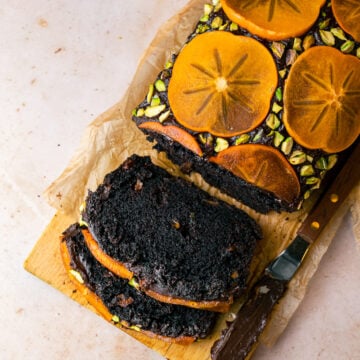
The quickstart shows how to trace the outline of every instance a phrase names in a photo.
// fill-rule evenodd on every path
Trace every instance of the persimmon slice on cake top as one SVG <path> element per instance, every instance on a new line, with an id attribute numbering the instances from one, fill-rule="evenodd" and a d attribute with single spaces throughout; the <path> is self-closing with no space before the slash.
<path id="1" fill-rule="evenodd" d="M 290 203 L 294 202 L 300 193 L 300 186 L 298 178 L 294 170 L 283 155 L 276 149 L 265 145 L 257 144 L 247 144 L 245 145 L 233 146 L 221 152 L 216 156 L 210 158 L 210 161 L 216 163 L 229 171 L 235 175 L 256 186 L 262 189 L 270 192 L 274 194 L 280 199 Z"/>
<path id="2" fill-rule="evenodd" d="M 360 60 L 351 55 L 344 55 L 339 50 L 324 46 L 318 46 L 310 49 L 300 55 L 290 71 L 289 76 L 285 84 L 284 99 L 284 116 L 283 120 L 287 130 L 297 143 L 309 149 L 321 149 L 329 153 L 339 152 L 350 146 L 358 137 L 360 130 Z"/>
<path id="3" fill-rule="evenodd" d="M 320 9 L 324 4 L 326 0 L 221 0 L 222 7 L 227 16 L 234 22 L 238 24 L 254 34 L 269 40 L 280 40 L 302 35 L 314 24 L 319 15 Z"/>
<path id="4" fill-rule="evenodd" d="M 217 136 L 229 137 L 250 131 L 262 123 L 268 112 L 273 94 L 276 88 L 278 80 L 276 65 L 269 51 L 259 41 L 243 36 L 236 36 L 230 33 L 222 31 L 200 34 L 184 47 L 175 62 L 171 79 L 169 84 L 168 95 L 170 106 L 177 121 L 189 130 L 209 132 Z"/>
<path id="5" fill-rule="evenodd" d="M 350 34 L 356 41 L 360 42 L 360 1 L 356 0 L 332 0 L 332 6 L 334 15 L 341 28 Z"/>

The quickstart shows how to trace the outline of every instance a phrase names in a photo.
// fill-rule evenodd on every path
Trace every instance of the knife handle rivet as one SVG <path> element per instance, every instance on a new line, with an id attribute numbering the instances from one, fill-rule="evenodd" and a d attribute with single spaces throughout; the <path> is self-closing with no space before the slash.
<path id="1" fill-rule="evenodd" d="M 314 230 L 319 230 L 320 226 L 320 223 L 316 221 L 313 221 L 311 224 L 311 228 Z"/>
<path id="2" fill-rule="evenodd" d="M 330 195 L 330 201 L 333 203 L 337 203 L 339 199 L 339 196 L 336 194 L 334 193 Z"/>

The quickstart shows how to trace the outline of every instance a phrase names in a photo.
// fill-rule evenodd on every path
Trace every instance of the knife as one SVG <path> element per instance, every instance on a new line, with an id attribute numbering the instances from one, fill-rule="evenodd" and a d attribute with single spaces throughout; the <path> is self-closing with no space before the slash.
<path id="1" fill-rule="evenodd" d="M 316 240 L 323 229 L 344 201 L 351 190 L 360 179 L 360 141 L 357 142 L 342 169 L 321 196 L 300 227 L 294 239 L 287 248 L 266 267 L 263 274 L 250 291 L 248 299 L 240 309 L 235 318 L 222 333 L 220 339 L 215 342 L 211 350 L 211 359 L 216 360 L 243 360 L 252 352 L 254 346 L 265 327 L 274 306 L 284 294 L 290 281 L 305 258 L 311 244 Z"/>

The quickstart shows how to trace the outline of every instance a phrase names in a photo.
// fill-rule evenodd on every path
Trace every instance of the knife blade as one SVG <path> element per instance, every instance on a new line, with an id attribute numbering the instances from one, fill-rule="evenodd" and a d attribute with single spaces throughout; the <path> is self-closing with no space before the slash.
<path id="1" fill-rule="evenodd" d="M 220 339 L 215 342 L 211 350 L 211 359 L 216 360 L 243 360 L 253 351 L 254 346 L 265 327 L 274 306 L 284 294 L 290 281 L 301 265 L 311 245 L 319 236 L 322 230 L 335 214 L 350 192 L 360 179 L 360 141 L 357 142 L 340 172 L 328 186 L 316 203 L 298 230 L 294 239 L 286 249 L 269 264 L 260 278 L 250 291 L 247 300 L 240 309 L 235 318 L 222 333 Z"/>

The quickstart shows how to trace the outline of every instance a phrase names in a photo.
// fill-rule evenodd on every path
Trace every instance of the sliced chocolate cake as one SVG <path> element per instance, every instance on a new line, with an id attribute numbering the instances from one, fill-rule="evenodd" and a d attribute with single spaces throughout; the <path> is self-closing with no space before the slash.
<path id="1" fill-rule="evenodd" d="M 61 252 L 64 264 L 70 277 L 76 286 L 87 299 L 105 319 L 117 325 L 141 332 L 149 336 L 174 343 L 187 344 L 207 336 L 211 330 L 216 318 L 216 314 L 208 311 L 188 308 L 181 306 L 162 303 L 152 299 L 128 284 L 127 280 L 120 278 L 101 265 L 93 256 L 86 246 L 79 224 L 73 224 L 63 234 L 61 245 Z"/>
<path id="2" fill-rule="evenodd" d="M 133 112 L 133 120 L 151 141 L 156 141 L 156 149 L 166 152 L 169 158 L 185 172 L 198 171 L 207 182 L 259 212 L 280 211 L 294 211 L 309 197 L 312 191 L 319 188 L 328 171 L 334 167 L 339 155 L 355 141 L 360 131 L 360 27 L 356 17 L 359 12 L 359 4 L 351 1 L 327 1 L 323 0 L 284 2 L 224 0 L 204 4 L 204 13 L 178 54 L 174 54 L 150 86 L 145 98 Z"/>
<path id="3" fill-rule="evenodd" d="M 175 177 L 151 163 L 150 158 L 133 155 L 117 169 L 106 176 L 102 184 L 93 192 L 89 192 L 82 215 L 83 220 L 89 228 L 83 232 L 89 248 L 96 258 L 106 267 L 118 275 L 128 279 L 137 287 L 148 295 L 164 302 L 217 311 L 227 311 L 234 298 L 245 289 L 251 260 L 256 243 L 261 236 L 259 226 L 245 212 L 216 199 L 183 179 Z"/>

